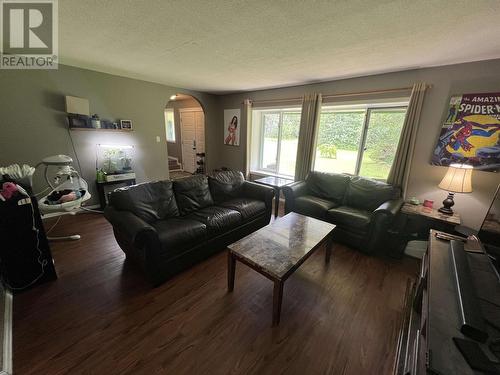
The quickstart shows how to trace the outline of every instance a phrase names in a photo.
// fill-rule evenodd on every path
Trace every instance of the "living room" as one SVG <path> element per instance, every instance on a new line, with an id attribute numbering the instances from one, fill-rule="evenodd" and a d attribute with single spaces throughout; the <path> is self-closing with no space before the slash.
<path id="1" fill-rule="evenodd" d="M 486 360 L 475 362 L 455 338 L 477 345 L 498 372 L 500 323 L 489 315 L 500 302 L 497 261 L 500 134 L 500 50 L 497 1 L 414 3 L 404 1 L 360 2 L 138 2 L 38 1 L 20 4 L 2 0 L 2 38 L 0 163 L 2 224 L 3 346 L 2 370 L 6 373 L 45 373 L 292 374 L 479 373 Z M 35 39 L 13 37 L 22 12 L 51 20 L 51 44 L 30 20 L 26 33 L 52 48 L 51 53 L 23 52 L 19 45 Z M 466 254 L 469 279 L 482 285 L 462 293 L 458 267 L 446 267 L 446 299 L 438 287 L 426 288 L 439 273 L 437 265 L 458 262 L 455 252 Z M 470 293 L 472 300 L 491 303 L 470 319 L 460 303 Z M 34 54 L 50 65 L 28 66 L 26 57 Z M 477 275 L 477 262 L 487 263 L 487 282 Z M 462 326 L 472 326 L 489 338 L 479 340 Z M 448 332 L 449 338 L 435 338 L 431 332 Z M 450 355 L 436 355 L 439 346 Z"/>

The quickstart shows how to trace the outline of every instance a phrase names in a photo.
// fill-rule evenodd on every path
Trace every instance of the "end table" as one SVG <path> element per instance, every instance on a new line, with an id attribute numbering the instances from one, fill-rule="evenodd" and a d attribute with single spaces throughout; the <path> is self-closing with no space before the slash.
<path id="1" fill-rule="evenodd" d="M 270 176 L 254 180 L 254 182 L 274 188 L 275 192 L 275 209 L 274 216 L 277 217 L 279 209 L 280 191 L 282 187 L 290 184 L 294 182 L 293 180 L 279 177 Z"/>
<path id="2" fill-rule="evenodd" d="M 401 213 L 404 217 L 405 221 L 405 233 L 417 233 L 419 239 L 428 239 L 430 228 L 452 234 L 455 232 L 454 229 L 457 225 L 461 225 L 461 219 L 459 214 L 455 212 L 451 215 L 446 215 L 433 208 L 428 208 L 421 205 L 414 205 L 410 203 L 405 203 L 401 209 Z"/>
<path id="3" fill-rule="evenodd" d="M 136 184 L 136 182 L 135 178 L 130 178 L 132 179 L 119 180 L 115 181 L 97 182 L 96 180 L 96 185 L 98 193 L 100 205 L 100 209 L 104 209 L 107 203 L 105 188 L 107 186 L 115 186 L 121 184 L 125 184 L 126 186 L 130 186 Z"/>

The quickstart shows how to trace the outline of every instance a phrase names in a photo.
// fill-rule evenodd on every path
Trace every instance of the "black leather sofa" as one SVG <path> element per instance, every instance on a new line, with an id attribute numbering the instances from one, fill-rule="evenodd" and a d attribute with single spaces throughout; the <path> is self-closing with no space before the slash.
<path id="1" fill-rule="evenodd" d="M 109 203 L 104 212 L 105 216 L 112 225 L 116 240 L 128 258 L 140 264 L 151 283 L 156 286 L 170 277 L 218 251 L 235 241 L 270 223 L 274 192 L 272 188 L 246 181 L 240 172 L 225 171 L 217 173 L 211 177 L 200 175 L 174 181 L 169 180 L 146 183 L 117 189 L 110 194 Z"/>
<path id="2" fill-rule="evenodd" d="M 305 181 L 296 182 L 282 188 L 286 200 L 285 207 L 286 214 L 292 211 L 336 224 L 335 235 L 336 241 L 346 244 L 367 253 L 386 252 L 388 230 L 392 225 L 403 203 L 400 189 L 389 184 L 352 175 L 314 172 L 310 172 Z"/>

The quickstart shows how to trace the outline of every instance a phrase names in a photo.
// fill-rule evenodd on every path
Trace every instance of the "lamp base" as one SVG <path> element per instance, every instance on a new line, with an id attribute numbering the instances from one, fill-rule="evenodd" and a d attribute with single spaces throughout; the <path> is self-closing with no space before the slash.
<path id="1" fill-rule="evenodd" d="M 450 192 L 449 191 L 447 198 L 441 203 L 443 203 L 443 207 L 439 208 L 439 210 L 438 211 L 444 214 L 449 215 L 453 215 L 453 211 L 451 208 L 454 204 L 454 199 L 453 201 L 454 195 L 454 193 Z"/>

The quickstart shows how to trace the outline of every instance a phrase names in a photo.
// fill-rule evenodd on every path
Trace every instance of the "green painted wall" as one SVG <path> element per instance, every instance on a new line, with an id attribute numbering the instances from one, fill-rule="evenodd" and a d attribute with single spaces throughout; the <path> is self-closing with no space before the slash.
<path id="1" fill-rule="evenodd" d="M 216 122 L 214 118 L 217 114 L 216 100 L 214 96 L 153 83 L 126 78 L 67 66 L 60 65 L 58 70 L 50 71 L 30 71 L 26 70 L 8 71 L 0 71 L 0 165 L 4 166 L 13 163 L 25 163 L 34 165 L 47 156 L 57 154 L 67 154 L 75 159 L 68 130 L 65 109 L 65 96 L 70 95 L 89 99 L 91 113 L 97 113 L 101 118 L 112 119 L 128 119 L 133 121 L 134 131 L 129 133 L 94 131 L 70 131 L 80 161 L 83 175 L 91 187 L 92 199 L 91 204 L 97 203 L 97 197 L 95 193 L 95 152 L 97 144 L 126 144 L 135 146 L 135 170 L 138 182 L 168 178 L 167 145 L 164 124 L 164 109 L 171 95 L 178 93 L 191 94 L 199 100 L 205 112 L 207 129 L 211 129 Z M 38 170 L 35 182 L 35 192 L 43 187 Z M 160 136 L 161 142 L 156 143 L 156 136 Z M 209 138 L 213 132 L 207 132 Z M 210 163 L 209 155 L 206 162 Z"/>

